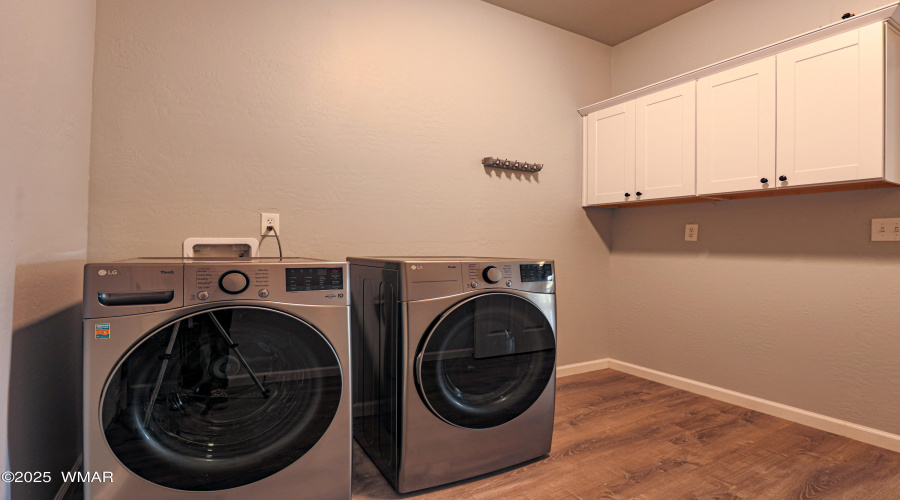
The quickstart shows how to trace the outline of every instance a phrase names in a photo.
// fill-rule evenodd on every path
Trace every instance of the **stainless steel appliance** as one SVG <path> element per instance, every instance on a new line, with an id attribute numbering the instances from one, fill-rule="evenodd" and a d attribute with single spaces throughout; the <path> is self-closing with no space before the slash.
<path id="1" fill-rule="evenodd" d="M 551 445 L 554 412 L 556 337 L 554 262 L 545 260 L 453 257 L 349 258 L 351 272 L 353 373 L 354 381 L 353 436 L 396 490 L 407 492 L 452 482 L 507 467 L 547 454 Z"/>
<path id="2" fill-rule="evenodd" d="M 85 265 L 84 288 L 84 470 L 113 472 L 112 481 L 85 483 L 86 499 L 247 499 L 251 498 L 350 499 L 351 451 L 348 265 L 344 262 L 255 258 L 251 259 L 145 259 Z"/>

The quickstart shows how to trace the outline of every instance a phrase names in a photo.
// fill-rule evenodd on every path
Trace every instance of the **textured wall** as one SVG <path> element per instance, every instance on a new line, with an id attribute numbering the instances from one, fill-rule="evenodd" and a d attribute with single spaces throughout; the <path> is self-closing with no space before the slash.
<path id="1" fill-rule="evenodd" d="M 869 242 L 870 218 L 900 216 L 900 188 L 619 210 L 613 216 L 613 248 L 611 256 L 614 310 L 610 349 L 613 358 L 895 433 L 900 433 L 900 338 L 898 334 L 900 295 L 900 245 Z M 614 48 L 614 81 L 621 92 L 817 27 L 847 11 L 860 13 L 880 3 L 794 0 L 789 2 L 718 0 Z M 682 241 L 685 223 L 700 223 L 698 244 Z"/>
<path id="2" fill-rule="evenodd" d="M 609 213 L 586 214 L 581 208 L 581 121 L 576 108 L 609 96 L 609 47 L 476 0 L 206 1 L 100 2 L 98 6 L 91 172 L 89 259 L 102 260 L 152 255 L 179 255 L 183 239 L 195 236 L 258 236 L 259 211 L 279 211 L 285 254 L 341 259 L 349 255 L 491 255 L 554 258 L 558 263 L 560 362 L 564 364 L 605 357 L 608 313 L 600 298 L 607 290 Z M 486 171 L 479 163 L 487 155 L 546 164 L 536 176 Z M 262 255 L 275 255 L 275 241 L 263 242 Z"/>
<path id="3" fill-rule="evenodd" d="M 844 13 L 860 14 L 887 4 L 887 0 L 715 0 L 656 28 L 615 46 L 613 50 L 612 93 L 616 95 L 732 57 L 840 20 Z"/>
<path id="4" fill-rule="evenodd" d="M 3 205 L 0 258 L 0 381 L 0 470 L 51 471 L 53 483 L 13 484 L 12 498 L 52 498 L 60 484 L 59 471 L 71 468 L 80 452 L 81 332 L 80 321 L 81 269 L 86 255 L 89 151 L 95 11 L 95 0 L 62 0 L 43 2 L 15 0 L 0 3 L 0 163 Z M 10 493 L 0 490 L 0 498 Z"/>

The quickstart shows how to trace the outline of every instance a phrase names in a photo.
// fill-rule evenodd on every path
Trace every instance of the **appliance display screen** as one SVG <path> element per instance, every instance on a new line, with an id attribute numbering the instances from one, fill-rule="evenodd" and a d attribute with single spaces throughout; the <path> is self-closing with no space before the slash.
<path id="1" fill-rule="evenodd" d="M 335 268 L 286 268 L 286 292 L 326 290 L 339 290 L 344 288 L 343 277 L 343 269 L 339 267 Z"/>
<path id="2" fill-rule="evenodd" d="M 540 265 L 536 264 L 520 265 L 521 282 L 530 282 L 553 281 L 553 273 L 551 264 L 546 264 Z"/>

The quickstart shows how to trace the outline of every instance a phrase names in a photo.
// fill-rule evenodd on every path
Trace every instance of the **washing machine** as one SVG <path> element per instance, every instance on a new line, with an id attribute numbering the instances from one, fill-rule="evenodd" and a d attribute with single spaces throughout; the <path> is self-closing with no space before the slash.
<path id="1" fill-rule="evenodd" d="M 85 265 L 84 285 L 84 469 L 95 476 L 85 484 L 85 499 L 170 500 L 276 498 L 307 499 L 349 499 L 351 491 L 351 421 L 348 268 L 347 263 L 293 259 L 145 259 Z"/>
<path id="2" fill-rule="evenodd" d="M 354 363 L 353 431 L 356 440 L 397 492 L 403 493 L 449 483 L 515 465 L 544 455 L 550 451 L 554 416 L 556 341 L 554 261 L 495 258 L 447 257 L 349 258 L 352 296 L 351 334 Z"/>

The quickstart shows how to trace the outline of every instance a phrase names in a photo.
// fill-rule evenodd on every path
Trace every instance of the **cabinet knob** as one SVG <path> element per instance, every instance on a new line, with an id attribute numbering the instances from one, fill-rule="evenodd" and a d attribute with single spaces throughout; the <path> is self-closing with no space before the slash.
<path id="1" fill-rule="evenodd" d="M 631 194 L 630 193 L 626 193 L 623 195 L 627 198 L 631 196 Z"/>
<path id="2" fill-rule="evenodd" d="M 640 192 L 636 192 L 636 196 L 642 196 L 642 193 Z"/>
<path id="3" fill-rule="evenodd" d="M 760 182 L 764 184 L 765 184 L 769 182 L 767 178 L 761 178 Z"/>
<path id="4" fill-rule="evenodd" d="M 781 175 L 779 178 L 780 181 L 786 181 L 787 179 L 788 178 L 784 175 Z"/>

